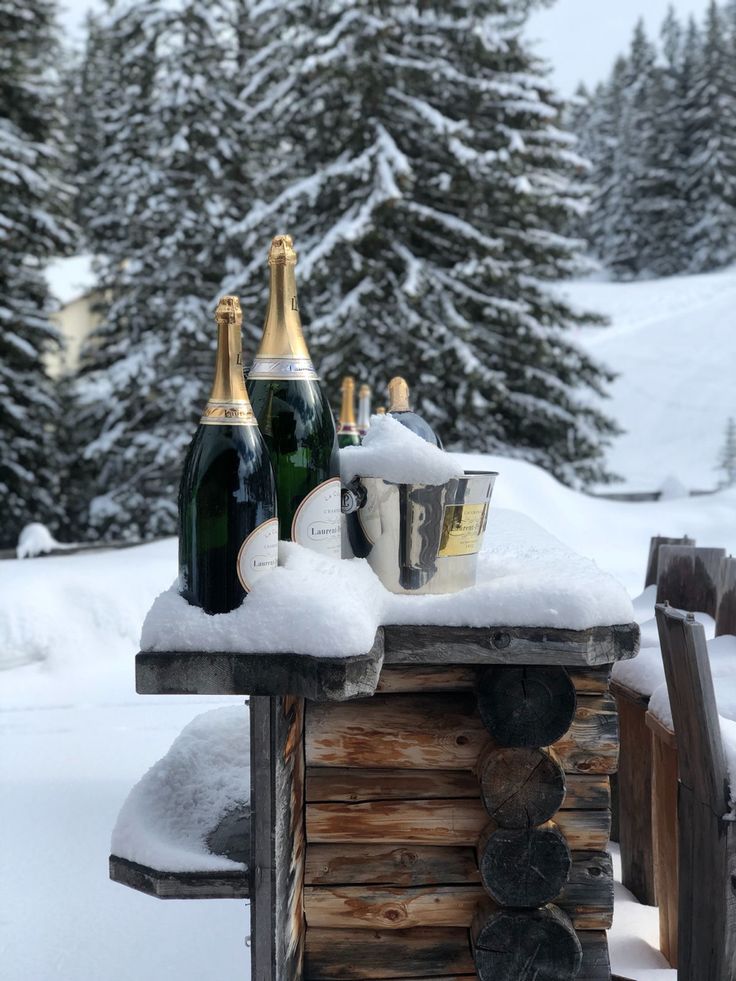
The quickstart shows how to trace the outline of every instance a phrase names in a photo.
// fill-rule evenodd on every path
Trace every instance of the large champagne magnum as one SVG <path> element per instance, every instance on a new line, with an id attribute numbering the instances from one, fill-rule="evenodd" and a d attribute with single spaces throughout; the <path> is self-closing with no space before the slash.
<path id="1" fill-rule="evenodd" d="M 341 448 L 352 445 L 359 445 L 361 440 L 355 417 L 355 389 L 353 377 L 347 376 L 343 378 L 341 388 L 342 398 L 338 432 L 338 444 Z"/>
<path id="2" fill-rule="evenodd" d="M 370 386 L 366 384 L 362 384 L 359 390 L 358 413 L 358 431 L 361 438 L 366 435 L 370 427 L 371 405 L 371 390 Z"/>
<path id="3" fill-rule="evenodd" d="M 215 375 L 212 391 L 187 454 L 179 490 L 179 544 L 180 592 L 191 603 L 211 614 L 228 612 L 239 605 L 258 577 L 276 567 L 278 559 L 278 531 L 275 482 L 270 460 L 246 391 L 242 369 L 241 336 L 242 314 L 237 297 L 225 296 L 217 306 L 218 341 Z"/>
<path id="4" fill-rule="evenodd" d="M 339 460 L 335 424 L 331 409 L 310 358 L 302 330 L 297 299 L 295 268 L 297 258 L 290 235 L 274 237 L 269 253 L 270 293 L 261 344 L 248 376 L 248 392 L 273 464 L 277 488 L 280 537 L 338 558 L 341 554 L 341 526 Z"/>
<path id="5" fill-rule="evenodd" d="M 398 421 L 407 428 L 427 441 L 442 448 L 442 443 L 427 422 L 420 416 L 411 410 L 409 399 L 409 387 L 404 378 L 398 376 L 391 379 L 388 385 L 390 403 L 388 412 Z"/>

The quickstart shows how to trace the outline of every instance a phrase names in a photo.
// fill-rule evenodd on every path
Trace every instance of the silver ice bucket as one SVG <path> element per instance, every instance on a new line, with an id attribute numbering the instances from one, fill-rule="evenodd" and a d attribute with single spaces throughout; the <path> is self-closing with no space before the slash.
<path id="1" fill-rule="evenodd" d="M 466 472 L 464 476 L 452 479 L 442 485 L 398 484 L 378 478 L 357 477 L 343 493 L 343 509 L 347 514 L 347 531 L 354 554 L 359 557 L 365 557 L 386 588 L 400 594 L 439 594 L 456 592 L 475 584 L 477 561 L 485 530 L 492 491 L 497 472 Z"/>

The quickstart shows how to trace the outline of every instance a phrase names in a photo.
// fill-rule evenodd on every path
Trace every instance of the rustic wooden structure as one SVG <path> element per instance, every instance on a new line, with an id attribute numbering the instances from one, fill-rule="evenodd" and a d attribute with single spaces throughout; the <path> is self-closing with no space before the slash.
<path id="1" fill-rule="evenodd" d="M 685 536 L 678 538 L 658 536 L 653 536 L 650 540 L 650 545 L 645 577 L 644 589 L 657 583 L 657 577 L 659 557 L 659 550 L 662 545 L 670 545 L 693 546 L 696 544 L 695 540 Z"/>
<path id="2" fill-rule="evenodd" d="M 729 817 L 729 779 L 723 748 L 704 630 L 691 616 L 658 604 L 656 613 L 674 725 L 678 738 L 679 891 L 678 930 L 678 977 L 684 981 L 734 981 L 736 977 L 736 825 Z"/>
<path id="3" fill-rule="evenodd" d="M 715 636 L 730 635 L 736 635 L 736 559 L 730 555 L 722 560 L 720 571 L 719 594 L 715 617 Z"/>
<path id="4" fill-rule="evenodd" d="M 608 690 L 612 662 L 636 655 L 639 627 L 628 624 L 580 631 L 516 627 L 468 628 L 388 626 L 380 630 L 372 651 L 352 659 L 307 658 L 302 655 L 141 653 L 137 660 L 137 688 L 143 693 L 251 693 L 251 856 L 253 981 L 343 981 L 366 978 L 519 981 L 534 977 L 604 981 L 611 979 L 606 936 L 613 914 L 613 875 L 606 849 L 610 828 L 610 777 L 619 761 L 616 706 Z"/>
<path id="5" fill-rule="evenodd" d="M 651 782 L 651 814 L 653 833 L 654 878 L 659 916 L 660 950 L 672 967 L 677 967 L 678 929 L 677 923 L 678 871 L 677 773 L 677 742 L 674 731 L 647 710 L 646 715 L 646 725 L 651 734 L 651 755 L 652 759 Z"/>

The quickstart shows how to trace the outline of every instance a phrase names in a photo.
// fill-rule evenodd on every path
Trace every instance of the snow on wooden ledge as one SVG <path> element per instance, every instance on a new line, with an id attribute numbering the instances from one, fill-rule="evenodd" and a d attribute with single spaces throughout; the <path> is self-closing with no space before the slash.
<path id="1" fill-rule="evenodd" d="M 632 604 L 622 585 L 588 559 L 578 555 L 519 512 L 491 508 L 483 552 L 479 556 L 477 585 L 452 595 L 397 596 L 385 589 L 364 559 L 334 560 L 292 544 L 281 543 L 279 568 L 259 580 L 241 607 L 231 613 L 212 616 L 188 604 L 178 593 L 176 584 L 157 598 L 144 623 L 141 644 L 144 652 L 296 653 L 324 658 L 346 658 L 371 651 L 380 625 L 440 625 L 448 627 L 536 627 L 577 631 L 630 623 L 634 618 Z"/>

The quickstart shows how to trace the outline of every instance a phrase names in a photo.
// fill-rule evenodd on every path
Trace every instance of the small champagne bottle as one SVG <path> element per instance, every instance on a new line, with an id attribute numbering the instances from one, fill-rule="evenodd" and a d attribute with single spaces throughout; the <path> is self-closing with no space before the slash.
<path id="1" fill-rule="evenodd" d="M 360 437 L 364 437 L 370 427 L 371 405 L 371 390 L 370 386 L 366 384 L 362 384 L 359 390 L 358 413 L 358 420 L 357 424 Z"/>
<path id="2" fill-rule="evenodd" d="M 355 389 L 353 377 L 347 376 L 342 379 L 341 389 L 342 397 L 338 431 L 338 444 L 341 448 L 347 446 L 360 444 L 360 437 L 355 419 L 354 393 Z"/>
<path id="3" fill-rule="evenodd" d="M 179 490 L 179 590 L 191 604 L 202 607 L 208 614 L 225 613 L 237 607 L 260 576 L 276 567 L 278 559 L 278 530 L 275 481 L 267 450 L 249 401 L 243 377 L 241 332 L 242 316 L 238 297 L 226 296 L 220 300 L 216 313 L 218 336 L 215 375 L 212 391 L 186 457 Z"/>
<path id="4" fill-rule="evenodd" d="M 272 241 L 269 253 L 270 292 L 261 343 L 248 375 L 248 392 L 270 456 L 276 479 L 280 538 L 341 558 L 341 489 L 337 438 L 333 414 L 309 355 L 300 320 L 295 275 L 297 257 L 290 235 L 278 235 Z"/>
<path id="5" fill-rule="evenodd" d="M 404 426 L 428 442 L 442 448 L 442 443 L 427 422 L 420 416 L 411 410 L 409 398 L 409 387 L 404 378 L 397 376 L 389 382 L 388 387 L 390 403 L 388 413 Z"/>

